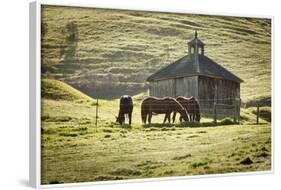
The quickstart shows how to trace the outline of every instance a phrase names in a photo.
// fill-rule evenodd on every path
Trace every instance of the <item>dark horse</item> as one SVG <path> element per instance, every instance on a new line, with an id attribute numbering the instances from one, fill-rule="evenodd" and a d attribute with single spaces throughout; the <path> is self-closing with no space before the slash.
<path id="1" fill-rule="evenodd" d="M 142 121 L 145 125 L 148 116 L 148 121 L 149 125 L 151 123 L 151 119 L 153 114 L 165 114 L 165 117 L 163 123 L 165 123 L 167 119 L 170 124 L 170 116 L 172 112 L 179 112 L 182 118 L 187 122 L 188 116 L 185 109 L 184 108 L 175 98 L 169 97 L 160 98 L 152 97 L 147 97 L 142 101 L 141 108 L 141 113 Z"/>
<path id="2" fill-rule="evenodd" d="M 198 101 L 193 97 L 187 98 L 183 96 L 178 96 L 176 99 L 186 110 L 189 116 L 189 121 L 195 121 L 200 122 L 201 117 L 200 116 L 200 109 Z M 174 112 L 173 117 L 173 122 L 175 121 L 176 113 L 177 112 Z M 182 117 L 180 117 L 180 121 L 182 121 Z"/>
<path id="3" fill-rule="evenodd" d="M 118 122 L 122 125 L 124 122 L 125 124 L 125 114 L 127 114 L 129 119 L 129 125 L 131 125 L 131 121 L 133 108 L 133 103 L 132 98 L 128 95 L 124 95 L 120 97 L 119 113 L 117 118 L 116 116 L 116 122 Z"/>

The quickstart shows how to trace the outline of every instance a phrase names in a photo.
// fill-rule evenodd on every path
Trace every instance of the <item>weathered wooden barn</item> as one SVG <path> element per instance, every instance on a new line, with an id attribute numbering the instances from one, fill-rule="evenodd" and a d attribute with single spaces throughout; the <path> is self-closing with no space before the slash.
<path id="1" fill-rule="evenodd" d="M 240 83 L 244 81 L 220 65 L 206 56 L 204 53 L 205 44 L 197 37 L 197 30 L 193 39 L 188 42 L 188 55 L 185 56 L 163 68 L 158 71 L 147 78 L 149 85 L 149 95 L 159 97 L 170 96 L 174 97 L 179 96 L 184 96 L 188 97 L 193 96 L 199 100 L 201 109 L 202 111 L 207 110 L 213 110 L 214 103 L 221 104 L 232 104 L 235 99 L 240 99 Z"/>

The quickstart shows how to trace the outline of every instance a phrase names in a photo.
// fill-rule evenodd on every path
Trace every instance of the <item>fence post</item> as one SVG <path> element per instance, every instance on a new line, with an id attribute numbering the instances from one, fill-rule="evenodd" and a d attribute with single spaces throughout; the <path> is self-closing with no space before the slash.
<path id="1" fill-rule="evenodd" d="M 259 124 L 259 114 L 260 116 L 259 109 L 259 105 L 257 105 L 257 111 L 256 116 L 257 114 L 256 123 Z"/>
<path id="2" fill-rule="evenodd" d="M 237 111 L 236 99 L 234 99 L 233 104 L 233 119 L 234 123 L 236 123 Z"/>
<path id="3" fill-rule="evenodd" d="M 237 105 L 237 115 L 238 125 L 240 122 L 240 105 L 241 107 L 240 102 L 241 102 L 239 97 L 238 99 L 237 97 L 236 101 Z"/>
<path id="4" fill-rule="evenodd" d="M 95 122 L 96 128 L 97 130 L 98 118 L 98 106 L 99 106 L 98 102 L 98 98 L 97 97 L 96 108 L 96 121 Z"/>
<path id="5" fill-rule="evenodd" d="M 217 105 L 218 104 L 214 103 L 214 123 L 217 124 Z"/>

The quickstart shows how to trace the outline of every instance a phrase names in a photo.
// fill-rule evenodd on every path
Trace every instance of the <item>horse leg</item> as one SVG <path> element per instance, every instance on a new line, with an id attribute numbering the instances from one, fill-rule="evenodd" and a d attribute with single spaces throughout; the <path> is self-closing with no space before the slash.
<path id="1" fill-rule="evenodd" d="M 123 126 L 124 123 L 125 125 L 125 114 L 123 113 L 121 122 Z"/>
<path id="2" fill-rule="evenodd" d="M 125 123 L 125 114 L 122 114 L 121 126 L 122 125 Z"/>
<path id="3" fill-rule="evenodd" d="M 175 122 L 176 114 L 176 112 L 173 112 L 173 116 L 172 118 L 173 124 Z"/>
<path id="4" fill-rule="evenodd" d="M 170 124 L 171 118 L 171 113 L 168 113 L 167 116 L 169 124 Z"/>
<path id="5" fill-rule="evenodd" d="M 143 122 L 146 126 L 147 115 L 146 113 L 143 118 Z"/>
<path id="6" fill-rule="evenodd" d="M 131 111 L 129 114 L 128 112 L 129 121 L 129 125 L 131 125 L 131 121 L 132 113 Z"/>
<path id="7" fill-rule="evenodd" d="M 146 121 L 147 123 L 148 121 L 149 114 L 145 114 L 145 123 L 146 125 Z"/>
<path id="8" fill-rule="evenodd" d="M 191 120 L 191 114 L 190 110 L 188 111 L 187 112 L 187 122 L 190 122 Z"/>
<path id="9" fill-rule="evenodd" d="M 152 112 L 150 112 L 148 116 L 148 123 L 151 124 Z"/>
<path id="10" fill-rule="evenodd" d="M 193 111 L 192 116 L 192 121 L 195 121 L 195 113 Z"/>
<path id="11" fill-rule="evenodd" d="M 120 110 L 119 114 L 118 118 L 119 116 L 119 122 L 121 126 L 123 123 L 123 116 L 124 116 L 122 112 Z"/>
<path id="12" fill-rule="evenodd" d="M 167 115 L 166 113 L 164 119 L 163 123 L 164 125 L 167 119 Z"/>

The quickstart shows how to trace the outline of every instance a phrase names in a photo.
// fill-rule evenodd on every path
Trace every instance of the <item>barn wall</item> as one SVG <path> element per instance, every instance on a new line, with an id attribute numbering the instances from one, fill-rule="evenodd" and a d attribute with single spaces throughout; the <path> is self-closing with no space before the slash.
<path id="1" fill-rule="evenodd" d="M 207 113 L 209 111 L 207 110 L 212 111 L 214 103 L 225 104 L 233 104 L 234 99 L 236 98 L 240 98 L 240 84 L 229 80 L 218 79 L 207 77 L 200 76 L 198 82 L 199 88 L 199 92 L 200 107 L 202 107 L 202 110 L 205 109 Z"/>
<path id="2" fill-rule="evenodd" d="M 174 97 L 179 96 L 184 96 L 188 97 L 193 96 L 197 98 L 198 96 L 198 85 L 197 80 L 198 82 L 198 76 L 194 76 L 192 77 L 183 77 L 179 78 L 162 80 L 150 82 L 149 87 L 149 95 L 152 96 L 161 97 L 170 96 Z"/>
<path id="3" fill-rule="evenodd" d="M 170 96 L 174 97 L 175 93 L 175 83 L 174 79 L 169 79 L 165 80 L 162 80 L 150 82 L 149 87 L 149 95 L 152 96 L 161 97 Z"/>
<path id="4" fill-rule="evenodd" d="M 179 78 L 175 79 L 175 84 L 176 90 L 175 88 L 176 96 L 182 96 L 189 97 L 193 96 L 197 98 L 198 96 L 198 76 L 193 76 L 191 77 L 187 77 Z"/>
<path id="5" fill-rule="evenodd" d="M 202 107 L 202 109 L 209 108 L 210 108 L 213 106 L 214 102 L 213 100 L 216 98 L 215 95 L 215 80 L 211 78 L 207 78 L 203 77 L 200 76 L 198 80 L 198 98 L 200 102 L 200 107 Z"/>

